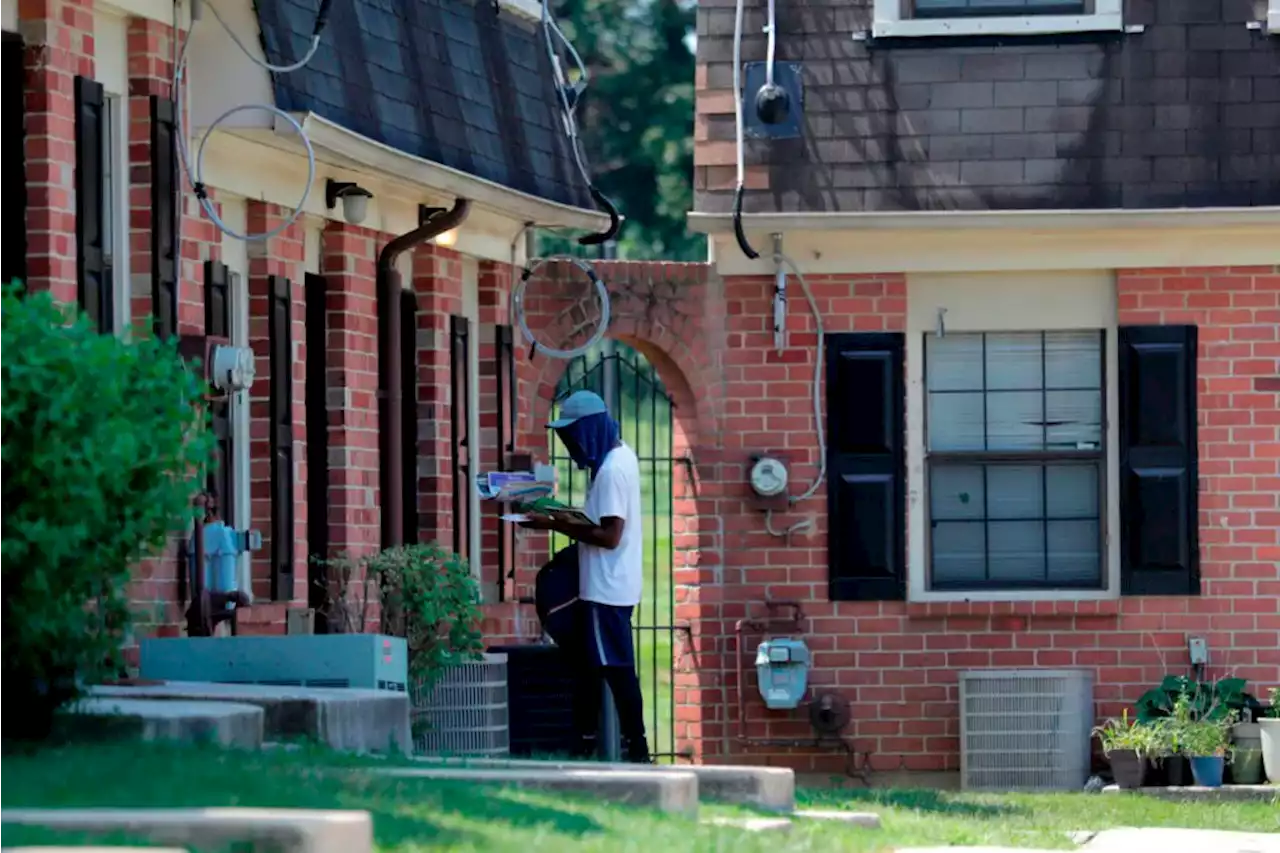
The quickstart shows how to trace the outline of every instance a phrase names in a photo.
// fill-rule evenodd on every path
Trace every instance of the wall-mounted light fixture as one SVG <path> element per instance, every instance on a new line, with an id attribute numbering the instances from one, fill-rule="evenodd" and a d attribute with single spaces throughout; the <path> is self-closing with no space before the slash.
<path id="1" fill-rule="evenodd" d="M 374 197 L 372 193 L 354 182 L 346 182 L 336 181 L 330 178 L 326 180 L 325 199 L 327 208 L 332 210 L 340 199 L 342 201 L 344 218 L 347 222 L 356 225 L 360 224 L 366 219 L 368 200 Z"/>
<path id="2" fill-rule="evenodd" d="M 434 217 L 445 212 L 445 208 L 436 207 L 420 204 L 418 210 L 419 226 L 424 225 Z M 448 248 L 452 247 L 456 244 L 458 237 L 458 229 L 454 228 L 443 232 L 435 237 L 432 242 L 440 246 Z"/>

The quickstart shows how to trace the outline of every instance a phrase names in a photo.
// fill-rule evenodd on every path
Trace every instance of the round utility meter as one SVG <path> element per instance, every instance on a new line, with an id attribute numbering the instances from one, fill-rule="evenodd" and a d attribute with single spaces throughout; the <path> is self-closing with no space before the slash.
<path id="1" fill-rule="evenodd" d="M 762 457 L 755 462 L 751 469 L 749 477 L 751 487 L 759 496 L 769 498 L 783 493 L 786 489 L 788 481 L 788 473 L 785 465 L 778 459 L 771 457 Z"/>
<path id="2" fill-rule="evenodd" d="M 213 367 L 212 376 L 215 386 L 224 391 L 232 392 L 249 388 L 253 383 L 255 376 L 254 354 L 251 348 L 219 345 L 214 348 L 212 356 Z"/>

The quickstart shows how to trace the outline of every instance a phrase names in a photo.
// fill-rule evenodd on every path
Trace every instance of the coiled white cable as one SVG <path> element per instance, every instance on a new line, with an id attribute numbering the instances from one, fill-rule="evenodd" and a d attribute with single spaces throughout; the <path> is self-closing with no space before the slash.
<path id="1" fill-rule="evenodd" d="M 303 127 L 293 116 L 271 104 L 243 104 L 225 111 L 209 125 L 199 142 L 193 169 L 184 120 L 183 84 L 186 70 L 187 52 L 195 25 L 194 19 L 185 36 L 175 64 L 172 88 L 175 105 L 175 120 L 176 144 L 182 169 L 205 215 L 222 233 L 247 242 L 263 241 L 279 234 L 296 222 L 303 212 L 316 177 L 316 159 L 313 146 Z M 281 118 L 292 127 L 304 146 L 308 165 L 307 181 L 300 198 L 290 214 L 274 227 L 266 231 L 254 234 L 238 232 L 222 219 L 209 199 L 203 178 L 204 158 L 207 145 L 215 129 L 231 116 L 248 111 L 260 111 Z M 234 32 L 210 3 L 204 4 L 234 43 L 252 62 L 270 73 L 288 73 L 304 67 L 317 52 L 327 17 L 328 2 L 322 2 L 309 49 L 301 59 L 287 65 L 275 65 L 255 56 Z"/>
<path id="2" fill-rule="evenodd" d="M 525 340 L 530 341 L 534 352 L 540 352 L 557 359 L 572 359 L 587 352 L 602 340 L 609 324 L 610 316 L 610 300 L 606 285 L 591 266 L 581 259 L 571 256 L 559 255 L 532 261 L 526 268 L 512 293 L 512 313 Z M 527 283 L 539 266 L 556 261 L 566 261 L 581 269 L 594 287 L 601 306 L 601 316 L 594 333 L 585 343 L 572 349 L 562 350 L 548 347 L 538 341 L 528 326 L 524 304 L 524 295 Z"/>

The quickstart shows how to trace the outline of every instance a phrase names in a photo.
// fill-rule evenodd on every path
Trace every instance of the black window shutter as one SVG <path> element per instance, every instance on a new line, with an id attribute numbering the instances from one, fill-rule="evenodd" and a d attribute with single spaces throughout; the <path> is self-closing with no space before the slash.
<path id="1" fill-rule="evenodd" d="M 1119 328 L 1119 384 L 1121 591 L 1123 595 L 1198 595 L 1200 591 L 1198 524 L 1197 375 L 1197 328 L 1193 326 L 1135 326 Z"/>
<path id="2" fill-rule="evenodd" d="M 76 114 L 75 180 L 78 300 L 81 308 L 93 320 L 100 331 L 111 330 L 111 305 L 110 282 L 105 256 L 103 212 L 104 146 L 104 91 L 102 85 L 90 79 L 77 76 L 74 82 L 74 94 Z"/>
<path id="3" fill-rule="evenodd" d="M 406 545 L 418 544 L 419 540 L 418 487 L 418 406 L 417 297 L 414 291 L 405 288 L 401 293 L 400 319 L 401 323 L 401 361 L 402 431 L 404 475 L 402 479 L 403 539 Z"/>
<path id="4" fill-rule="evenodd" d="M 290 600 L 293 596 L 294 533 L 294 504 L 292 390 L 292 360 L 291 283 L 286 277 L 272 275 L 269 279 L 270 307 L 269 315 L 270 375 L 269 396 L 271 467 L 272 524 L 271 528 L 272 600 Z"/>
<path id="5" fill-rule="evenodd" d="M 905 418 L 904 335 L 900 333 L 846 333 L 826 336 L 828 429 L 829 592 L 831 600 L 883 601 L 905 599 Z"/>
<path id="6" fill-rule="evenodd" d="M 176 138 L 175 105 L 173 101 L 153 95 L 150 100 L 151 138 L 151 194 L 152 216 L 151 243 L 152 305 L 154 330 L 157 336 L 167 340 L 178 333 L 178 269 L 177 224 L 175 196 L 176 172 Z M 206 301 L 206 334 L 211 334 L 209 320 L 210 310 Z M 206 263 L 206 293 L 210 281 Z M 222 279 L 225 294 L 225 266 Z"/>
<path id="7" fill-rule="evenodd" d="M 6 197 L 11 206 L 3 223 L 3 252 L 0 257 L 3 268 L 0 272 L 0 283 L 7 285 L 16 280 L 26 281 L 27 238 L 26 219 L 27 202 L 25 144 L 25 68 L 23 39 L 19 34 L 5 31 L 3 35 L 3 125 L 6 129 L 2 167 Z"/>
<path id="8" fill-rule="evenodd" d="M 470 329 L 469 320 L 464 316 L 450 315 L 451 430 L 452 440 L 451 468 L 452 480 L 452 519 L 454 552 L 460 556 L 470 558 L 468 551 L 470 520 L 468 510 L 468 483 L 470 479 L 469 460 L 468 410 L 469 362 L 467 357 Z"/>

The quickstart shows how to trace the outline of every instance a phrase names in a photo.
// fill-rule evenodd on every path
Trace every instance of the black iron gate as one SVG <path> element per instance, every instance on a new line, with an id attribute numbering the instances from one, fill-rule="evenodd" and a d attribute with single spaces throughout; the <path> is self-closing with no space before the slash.
<path id="1" fill-rule="evenodd" d="M 587 388 L 601 395 L 620 426 L 622 439 L 636 452 L 640 464 L 642 508 L 645 541 L 643 597 L 633 619 L 638 671 L 644 697 L 646 730 L 652 754 L 657 761 L 673 762 L 676 756 L 675 735 L 674 649 L 675 641 L 672 514 L 673 508 L 673 402 L 652 365 L 639 353 L 621 342 L 605 341 L 589 352 L 570 361 L 557 386 L 553 418 L 558 414 L 559 402 L 575 391 Z M 560 499 L 573 506 L 582 506 L 588 485 L 588 474 L 570 463 L 563 447 L 551 436 L 548 456 L 558 469 Z M 612 724 L 612 731 L 606 730 L 606 750 L 615 757 L 618 749 L 617 726 Z M 558 534 L 552 536 L 552 554 L 568 542 Z"/>

